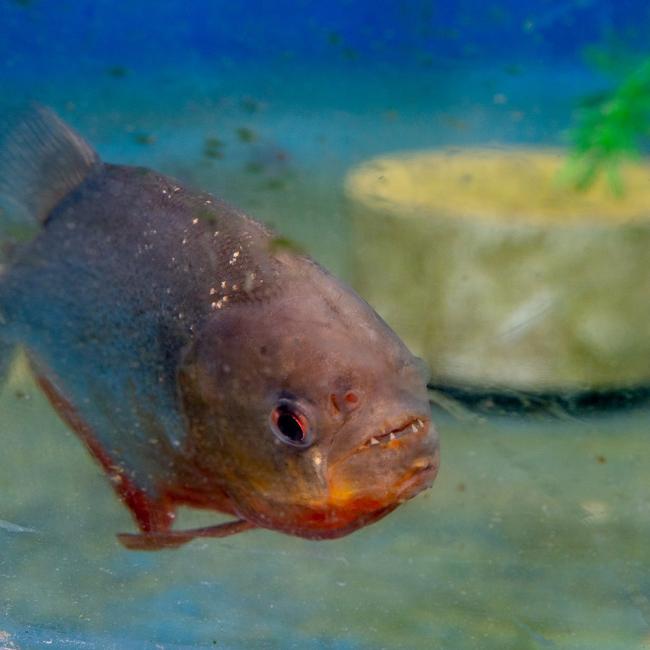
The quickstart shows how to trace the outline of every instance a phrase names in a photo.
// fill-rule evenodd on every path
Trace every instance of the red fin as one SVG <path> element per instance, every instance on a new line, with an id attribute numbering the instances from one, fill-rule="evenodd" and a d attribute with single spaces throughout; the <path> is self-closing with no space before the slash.
<path id="1" fill-rule="evenodd" d="M 179 531 L 152 532 L 141 534 L 122 533 L 118 535 L 118 540 L 127 548 L 131 550 L 144 550 L 151 551 L 164 549 L 176 548 L 198 538 L 221 538 L 256 528 L 256 524 L 243 520 L 237 520 L 213 526 Z"/>
<path id="2" fill-rule="evenodd" d="M 174 507 L 166 498 L 153 499 L 139 487 L 123 468 L 116 464 L 105 451 L 88 425 L 84 422 L 70 402 L 64 398 L 55 385 L 37 370 L 36 364 L 32 363 L 37 382 L 59 415 L 81 439 L 93 457 L 97 460 L 109 477 L 114 488 L 121 499 L 129 509 L 134 517 L 138 526 L 143 532 L 166 531 L 171 527 L 175 516 Z"/>

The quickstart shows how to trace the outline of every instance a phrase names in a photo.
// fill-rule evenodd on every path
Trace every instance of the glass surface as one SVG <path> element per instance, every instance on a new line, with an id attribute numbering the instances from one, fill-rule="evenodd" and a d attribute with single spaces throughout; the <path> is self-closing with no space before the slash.
<path id="1" fill-rule="evenodd" d="M 441 435 L 442 463 L 435 485 L 377 523 L 336 541 L 313 542 L 262 529 L 155 553 L 131 552 L 119 546 L 115 533 L 134 530 L 133 521 L 79 440 L 56 415 L 20 357 L 0 395 L 0 648 L 322 648 L 360 650 L 380 648 L 640 650 L 650 646 L 648 407 L 644 381 L 612 385 L 510 386 L 511 375 L 485 385 L 432 373 L 433 419 Z M 0 83 L 3 105 L 33 100 L 51 107 L 93 144 L 105 161 L 150 167 L 225 198 L 296 242 L 330 270 L 356 285 L 360 239 L 352 226 L 355 208 L 343 194 L 348 171 L 377 155 L 454 147 L 568 147 L 578 105 L 614 89 L 647 55 L 650 12 L 643 2 L 343 2 L 66 2 L 15 0 L 0 5 Z M 220 516 L 184 509 L 178 527 L 210 525 Z M 394 240 L 391 257 L 406 264 L 411 252 L 406 238 Z M 650 335 L 642 326 L 637 333 L 641 345 Z M 478 347 L 464 350 L 466 356 L 484 354 Z M 622 285 L 610 293 L 624 295 L 631 287 Z M 569 305 L 584 298 L 567 293 Z"/>

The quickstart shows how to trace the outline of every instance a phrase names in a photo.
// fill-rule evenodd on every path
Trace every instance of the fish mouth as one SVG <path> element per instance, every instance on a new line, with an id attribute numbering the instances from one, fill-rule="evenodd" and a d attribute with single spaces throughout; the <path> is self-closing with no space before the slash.
<path id="1" fill-rule="evenodd" d="M 418 417 L 416 416 L 402 422 L 398 425 L 388 429 L 381 433 L 370 436 L 358 449 L 359 450 L 374 447 L 381 445 L 386 446 L 397 445 L 403 438 L 421 433 L 426 433 L 429 429 L 429 419 L 426 417 Z"/>

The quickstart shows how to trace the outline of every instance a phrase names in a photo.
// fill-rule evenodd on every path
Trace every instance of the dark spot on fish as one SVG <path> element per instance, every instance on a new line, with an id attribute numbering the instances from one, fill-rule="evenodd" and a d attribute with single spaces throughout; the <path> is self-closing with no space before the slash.
<path id="1" fill-rule="evenodd" d="M 282 236 L 278 236 L 271 239 L 269 243 L 269 251 L 273 254 L 280 252 L 288 252 L 299 255 L 305 255 L 306 252 L 303 246 L 288 237 Z"/>
<path id="2" fill-rule="evenodd" d="M 143 132 L 133 134 L 133 139 L 137 144 L 144 145 L 150 145 L 156 142 L 157 139 L 155 135 Z"/>
<path id="3" fill-rule="evenodd" d="M 19 400 L 26 400 L 30 399 L 30 395 L 22 390 L 17 389 L 14 393 L 15 398 Z"/>
<path id="4" fill-rule="evenodd" d="M 462 492 L 461 493 L 466 491 L 466 487 L 465 483 L 461 482 L 459 483 L 458 483 L 456 488 L 458 492 Z"/>
<path id="5" fill-rule="evenodd" d="M 241 142 L 250 143 L 256 140 L 257 136 L 253 130 L 247 127 L 237 127 L 236 132 L 237 136 Z"/>
<path id="6" fill-rule="evenodd" d="M 601 464 L 605 464 L 607 461 L 606 457 L 604 455 L 600 454 L 596 456 L 596 459 L 597 463 Z"/>
<path id="7" fill-rule="evenodd" d="M 120 65 L 110 66 L 107 70 L 108 75 L 114 78 L 122 78 L 126 77 L 128 73 L 128 69 L 124 66 Z"/>
<path id="8" fill-rule="evenodd" d="M 358 52 L 353 48 L 349 47 L 345 47 L 342 52 L 344 58 L 349 61 L 353 61 L 358 59 Z"/>
<path id="9" fill-rule="evenodd" d="M 21 7 L 26 8 L 32 5 L 32 0 L 13 0 L 15 4 Z"/>

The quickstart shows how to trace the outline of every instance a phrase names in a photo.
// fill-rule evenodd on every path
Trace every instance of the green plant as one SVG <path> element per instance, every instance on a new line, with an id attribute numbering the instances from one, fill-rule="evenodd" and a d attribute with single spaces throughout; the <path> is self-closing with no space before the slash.
<path id="1" fill-rule="evenodd" d="M 565 180 L 576 189 L 583 190 L 591 186 L 601 172 L 605 174 L 612 192 L 622 196 L 624 189 L 620 173 L 621 160 L 640 157 L 644 137 L 650 134 L 650 58 L 646 58 L 636 65 L 613 90 L 584 100 L 579 110 L 576 125 L 569 133 L 572 149 L 562 175 Z"/>

